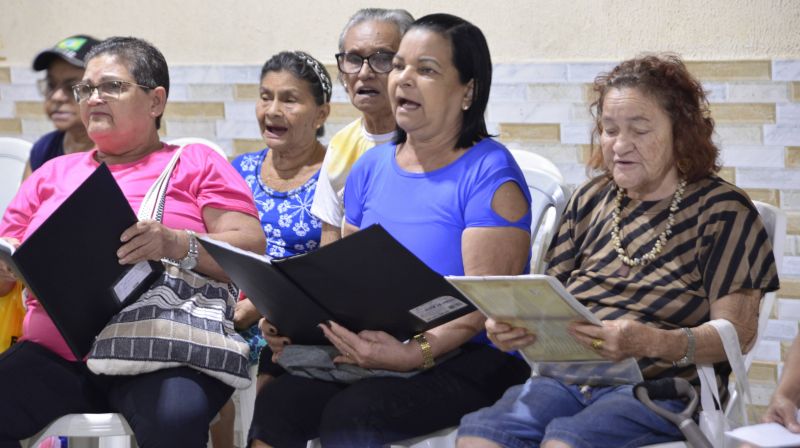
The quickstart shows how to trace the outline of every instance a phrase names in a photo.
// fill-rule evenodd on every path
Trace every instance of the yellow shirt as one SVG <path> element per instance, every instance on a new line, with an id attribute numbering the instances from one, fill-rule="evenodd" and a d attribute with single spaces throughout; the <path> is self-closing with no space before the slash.
<path id="1" fill-rule="evenodd" d="M 344 205 L 343 201 L 344 189 L 347 177 L 356 161 L 368 150 L 378 145 L 391 141 L 395 135 L 394 131 L 389 133 L 376 135 L 368 133 L 363 125 L 362 119 L 360 117 L 335 134 L 330 140 L 320 173 L 316 191 L 311 209 L 312 213 L 324 222 L 337 227 L 342 227 L 344 215 Z"/>

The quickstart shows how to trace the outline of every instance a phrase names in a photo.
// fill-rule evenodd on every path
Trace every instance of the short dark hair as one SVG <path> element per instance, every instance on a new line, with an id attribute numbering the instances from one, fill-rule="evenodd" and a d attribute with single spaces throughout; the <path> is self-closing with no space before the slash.
<path id="1" fill-rule="evenodd" d="M 487 41 L 483 33 L 478 27 L 467 21 L 454 15 L 440 13 L 425 16 L 414 21 L 408 31 L 420 28 L 436 32 L 450 41 L 453 55 L 453 63 L 459 74 L 460 83 L 466 84 L 470 81 L 474 82 L 472 101 L 470 106 L 463 114 L 462 126 L 456 146 L 460 148 L 469 148 L 484 138 L 490 136 L 487 130 L 485 119 L 485 113 L 488 102 L 492 78 L 492 63 Z M 407 135 L 403 129 L 398 128 L 395 143 L 401 143 L 406 141 Z"/>
<path id="2" fill-rule="evenodd" d="M 274 55 L 264 63 L 261 71 L 260 80 L 263 80 L 266 75 L 271 72 L 287 71 L 298 79 L 306 81 L 310 84 L 312 96 L 318 106 L 329 102 L 332 87 L 330 75 L 324 65 L 307 53 L 299 51 L 285 51 Z M 324 134 L 324 125 L 317 130 L 316 136 L 321 138 Z"/>
<path id="3" fill-rule="evenodd" d="M 604 101 L 609 89 L 633 88 L 653 97 L 659 104 L 670 118 L 672 125 L 674 159 L 679 173 L 689 182 L 693 182 L 720 170 L 719 149 L 712 140 L 714 129 L 714 122 L 710 115 L 708 101 L 702 85 L 688 70 L 679 56 L 670 53 L 644 55 L 622 62 L 609 72 L 598 75 L 594 82 L 593 89 L 598 96 L 591 108 L 596 122 L 592 134 L 592 152 L 589 162 L 589 169 L 599 170 L 609 175 L 600 150 L 596 143 L 602 131 L 602 117 Z"/>
<path id="4" fill-rule="evenodd" d="M 170 81 L 168 65 L 162 53 L 150 43 L 140 38 L 115 36 L 107 39 L 96 46 L 87 54 L 86 59 L 87 64 L 93 58 L 106 54 L 119 58 L 127 67 L 137 84 L 153 89 L 157 87 L 163 87 L 168 98 Z M 156 128 L 160 130 L 161 115 L 155 118 Z"/>

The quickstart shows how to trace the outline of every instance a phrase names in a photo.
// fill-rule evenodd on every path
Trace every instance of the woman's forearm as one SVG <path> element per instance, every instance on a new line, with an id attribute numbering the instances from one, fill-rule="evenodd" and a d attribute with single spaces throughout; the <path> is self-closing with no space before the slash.
<path id="1" fill-rule="evenodd" d="M 468 341 L 483 329 L 485 318 L 480 312 L 476 311 L 427 331 L 425 335 L 430 345 L 434 358 L 441 356 L 457 348 Z"/>
<path id="2" fill-rule="evenodd" d="M 236 247 L 263 255 L 266 245 L 266 239 L 259 222 L 255 217 L 239 213 L 206 207 L 202 213 L 208 230 L 208 236 L 214 239 L 226 242 Z M 200 244 L 198 262 L 196 270 L 221 281 L 229 281 L 228 275 L 204 249 Z M 179 243 L 184 255 L 188 252 L 188 234 L 181 232 Z"/>
<path id="3" fill-rule="evenodd" d="M 711 309 L 711 319 L 727 319 L 735 328 L 743 354 L 747 352 L 754 342 L 756 337 L 758 321 L 758 309 L 760 302 L 761 292 L 757 290 L 740 290 L 716 300 Z M 672 361 L 678 361 L 686 355 L 689 344 L 689 337 L 683 329 L 665 330 L 652 328 L 647 345 L 649 352 L 646 356 Z M 727 359 L 720 335 L 711 324 L 703 324 L 690 329 L 695 339 L 694 363 L 714 363 L 723 361 Z"/>

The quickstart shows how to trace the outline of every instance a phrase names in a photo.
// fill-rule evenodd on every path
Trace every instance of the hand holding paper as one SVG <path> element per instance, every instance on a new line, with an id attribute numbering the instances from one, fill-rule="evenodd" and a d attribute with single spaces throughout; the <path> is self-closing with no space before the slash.
<path id="1" fill-rule="evenodd" d="M 604 359 L 594 350 L 583 346 L 568 333 L 569 322 L 582 321 L 599 328 L 601 323 L 593 314 L 568 293 L 555 278 L 539 275 L 520 276 L 446 277 L 457 288 L 487 316 L 492 319 L 492 327 L 487 326 L 488 336 L 503 349 L 519 349 L 529 362 L 540 361 L 583 361 Z"/>
<path id="2" fill-rule="evenodd" d="M 603 321 L 601 326 L 575 322 L 570 325 L 569 332 L 581 345 L 594 350 L 604 358 L 614 361 L 620 361 L 629 357 L 641 358 L 648 355 L 647 348 L 649 338 L 644 336 L 650 331 L 651 327 L 629 319 L 620 319 L 616 320 Z"/>
<path id="3" fill-rule="evenodd" d="M 781 424 L 793 433 L 800 433 L 800 423 L 798 423 L 798 408 L 792 400 L 787 397 L 777 394 L 772 399 L 769 407 L 763 418 L 764 422 L 772 422 Z"/>
<path id="4" fill-rule="evenodd" d="M 504 351 L 512 351 L 520 349 L 535 343 L 536 339 L 536 335 L 533 331 L 523 327 L 515 327 L 505 322 L 488 318 L 485 324 L 488 338 L 499 348 Z"/>

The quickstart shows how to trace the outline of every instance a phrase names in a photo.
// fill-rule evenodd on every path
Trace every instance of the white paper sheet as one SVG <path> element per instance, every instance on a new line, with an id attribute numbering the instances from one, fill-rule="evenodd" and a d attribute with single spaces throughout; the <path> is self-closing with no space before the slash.
<path id="1" fill-rule="evenodd" d="M 732 439 L 732 443 L 725 444 L 728 446 L 735 447 L 742 446 L 754 446 L 766 448 L 779 447 L 800 447 L 800 434 L 796 434 L 791 432 L 781 425 L 777 423 L 766 423 L 741 427 L 731 431 L 726 432 L 726 436 Z M 743 442 L 752 445 L 742 445 Z"/>

